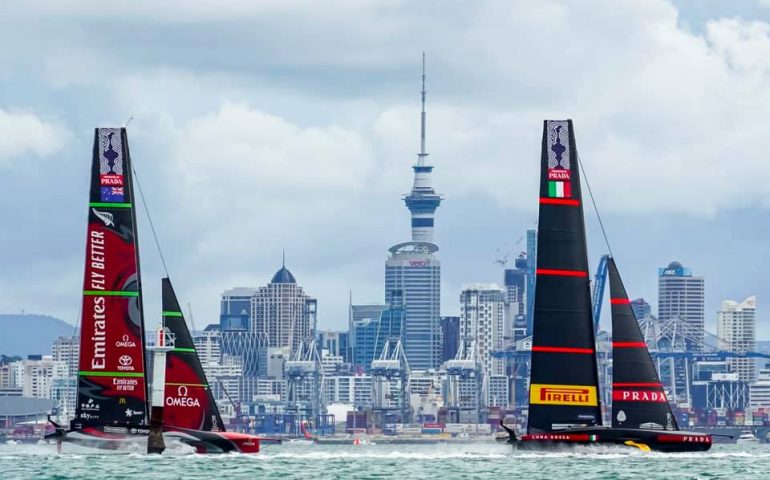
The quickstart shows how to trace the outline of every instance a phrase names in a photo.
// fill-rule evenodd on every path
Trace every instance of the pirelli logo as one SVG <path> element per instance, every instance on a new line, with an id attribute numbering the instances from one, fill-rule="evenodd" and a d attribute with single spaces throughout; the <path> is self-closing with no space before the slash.
<path id="1" fill-rule="evenodd" d="M 598 406 L 596 386 L 531 384 L 530 389 L 530 404 L 559 405 L 582 406 Z"/>

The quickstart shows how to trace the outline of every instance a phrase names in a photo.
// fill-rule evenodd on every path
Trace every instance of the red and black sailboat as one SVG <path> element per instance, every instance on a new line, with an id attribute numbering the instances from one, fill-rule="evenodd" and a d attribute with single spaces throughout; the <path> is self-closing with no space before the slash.
<path id="1" fill-rule="evenodd" d="M 609 262 L 613 332 L 613 425 L 603 426 L 595 340 L 595 330 L 592 314 L 585 230 L 578 160 L 572 120 L 545 121 L 542 144 L 537 257 L 537 285 L 535 296 L 528 425 L 526 434 L 518 438 L 510 428 L 511 442 L 524 449 L 539 449 L 581 444 L 614 444 L 632 446 L 643 450 L 680 451 L 707 450 L 711 445 L 711 435 L 679 431 L 628 300 L 613 258 Z"/>
<path id="2" fill-rule="evenodd" d="M 260 438 L 250 435 L 226 431 L 211 389 L 208 383 L 193 341 L 169 278 L 163 278 L 162 283 L 162 302 L 164 325 L 175 337 L 175 346 L 166 356 L 165 402 L 163 408 L 163 429 L 165 438 L 172 437 L 195 448 L 197 453 L 222 453 L 234 451 L 244 453 L 258 453 L 260 448 Z"/>
<path id="3" fill-rule="evenodd" d="M 56 425 L 55 438 L 94 448 L 115 448 L 147 436 L 148 397 L 146 376 L 144 339 L 145 331 L 143 314 L 132 175 L 125 129 L 101 128 L 95 131 L 88 212 L 85 272 L 82 298 L 80 348 L 76 411 L 68 430 Z"/>
<path id="4" fill-rule="evenodd" d="M 68 444 L 105 451 L 142 451 L 146 446 L 150 430 L 148 422 L 148 385 L 145 361 L 145 332 L 131 163 L 126 132 L 123 128 L 97 128 L 95 132 L 91 173 L 84 286 L 83 291 L 76 413 L 68 428 L 54 423 L 55 432 L 47 437 L 56 441 L 58 445 Z M 191 425 L 184 412 L 175 412 L 172 405 L 169 421 L 169 440 L 180 437 L 175 428 Z M 259 451 L 259 440 L 252 436 L 254 444 L 231 442 L 228 449 L 220 441 L 209 451 Z M 185 433 L 205 443 L 212 435 L 200 429 L 214 426 L 203 421 Z M 189 349 L 193 341 L 184 326 L 186 336 L 178 332 Z M 194 378 L 205 378 L 193 348 L 199 376 Z M 212 397 L 206 408 L 216 410 Z M 217 412 L 217 428 L 224 430 Z"/>

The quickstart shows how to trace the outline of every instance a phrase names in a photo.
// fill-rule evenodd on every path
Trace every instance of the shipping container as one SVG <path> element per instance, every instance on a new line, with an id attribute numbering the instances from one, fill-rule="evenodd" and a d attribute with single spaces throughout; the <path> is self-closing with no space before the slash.
<path id="1" fill-rule="evenodd" d="M 444 431 L 448 433 L 460 433 L 464 431 L 464 424 L 448 423 L 444 425 Z"/>
<path id="2" fill-rule="evenodd" d="M 421 426 L 424 428 L 433 429 L 439 428 L 437 429 L 443 429 L 444 425 L 440 423 L 432 422 L 428 422 L 430 423 L 425 423 Z"/>

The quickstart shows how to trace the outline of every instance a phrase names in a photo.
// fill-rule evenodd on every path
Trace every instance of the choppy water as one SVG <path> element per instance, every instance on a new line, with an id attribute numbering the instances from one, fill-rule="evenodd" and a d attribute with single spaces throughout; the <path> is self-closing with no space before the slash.
<path id="1" fill-rule="evenodd" d="M 507 445 L 489 444 L 413 446 L 409 445 L 339 446 L 295 445 L 268 446 L 259 455 L 194 455 L 172 456 L 122 455 L 56 455 L 36 446 L 0 446 L 0 479 L 75 479 L 88 478 L 111 479 L 129 478 L 142 479 L 180 479 L 217 478 L 222 480 L 239 479 L 380 479 L 384 478 L 415 479 L 541 479 L 555 480 L 602 479 L 706 479 L 719 478 L 748 479 L 770 479 L 770 444 L 715 445 L 710 452 L 687 454 L 661 454 L 611 448 L 599 451 L 542 454 L 514 452 Z"/>

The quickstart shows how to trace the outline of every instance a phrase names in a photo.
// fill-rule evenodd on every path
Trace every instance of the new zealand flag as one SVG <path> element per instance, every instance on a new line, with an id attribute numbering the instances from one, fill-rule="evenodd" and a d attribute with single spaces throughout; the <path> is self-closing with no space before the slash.
<path id="1" fill-rule="evenodd" d="M 124 202 L 124 187 L 106 187 L 102 186 L 101 189 L 101 202 L 115 202 L 117 203 Z"/>

